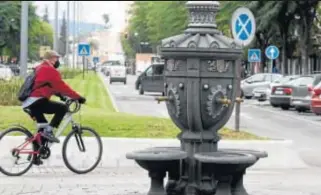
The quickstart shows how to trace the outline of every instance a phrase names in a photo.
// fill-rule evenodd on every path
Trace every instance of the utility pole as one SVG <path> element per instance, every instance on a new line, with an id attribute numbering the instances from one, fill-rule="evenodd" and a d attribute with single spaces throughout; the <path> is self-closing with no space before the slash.
<path id="1" fill-rule="evenodd" d="M 66 21 L 67 19 L 66 35 L 66 47 L 65 51 L 66 50 L 65 54 L 66 58 L 66 64 L 70 69 L 69 58 L 69 26 L 70 22 L 69 24 L 70 18 L 69 19 L 70 5 L 70 1 L 67 1 L 67 15 L 66 19 L 67 17 Z"/>
<path id="2" fill-rule="evenodd" d="M 75 45 L 76 29 L 76 1 L 73 1 L 73 34 L 72 45 L 73 49 L 72 58 L 72 67 L 75 68 L 75 57 L 77 50 L 76 52 Z"/>
<path id="3" fill-rule="evenodd" d="M 59 28 L 58 21 L 58 10 L 59 2 L 57 1 L 55 1 L 55 12 L 54 27 L 54 44 L 53 48 L 54 47 L 53 49 L 56 51 L 58 51 L 58 42 L 59 38 L 58 33 L 59 29 L 57 28 Z"/>
<path id="4" fill-rule="evenodd" d="M 21 4 L 21 23 L 20 42 L 20 69 L 21 67 L 20 76 L 24 78 L 25 78 L 27 74 L 28 58 L 28 22 L 29 12 L 28 8 L 29 2 L 27 1 L 22 1 Z"/>

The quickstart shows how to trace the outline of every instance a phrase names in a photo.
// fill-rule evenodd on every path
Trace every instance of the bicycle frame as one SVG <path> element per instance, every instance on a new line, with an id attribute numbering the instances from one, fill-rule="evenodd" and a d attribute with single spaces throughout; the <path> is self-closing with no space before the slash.
<path id="1" fill-rule="evenodd" d="M 23 154 L 34 154 L 38 155 L 39 153 L 39 151 L 33 151 L 25 150 L 25 147 L 31 143 L 35 142 L 35 141 L 40 145 L 42 144 L 41 135 L 40 133 L 36 133 L 32 138 L 28 139 L 22 144 L 18 146 L 13 149 L 14 151 L 18 151 L 18 153 Z M 58 129 L 55 136 L 58 137 L 62 134 L 69 124 L 75 125 L 75 124 L 73 120 L 72 113 L 68 112 L 65 116 L 62 124 Z M 48 147 L 50 148 L 53 144 L 54 143 L 48 143 Z"/>

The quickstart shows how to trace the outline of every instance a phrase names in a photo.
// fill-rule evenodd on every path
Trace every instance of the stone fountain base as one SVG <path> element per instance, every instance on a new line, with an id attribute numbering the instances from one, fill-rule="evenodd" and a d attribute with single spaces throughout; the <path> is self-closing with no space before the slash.
<path id="1" fill-rule="evenodd" d="M 244 195 L 248 195 L 243 183 L 243 178 L 246 172 L 246 169 L 253 165 L 261 158 L 267 157 L 267 153 L 263 151 L 248 150 L 240 149 L 220 149 L 219 151 L 207 153 L 198 153 L 194 155 L 195 158 L 199 164 L 201 176 L 195 190 L 195 195 Z M 126 158 L 135 160 L 142 168 L 148 171 L 151 182 L 150 190 L 149 190 L 148 195 L 180 195 L 185 194 L 188 178 L 184 178 L 182 175 L 182 170 L 185 164 L 184 160 L 187 156 L 186 152 L 181 151 L 179 147 L 155 147 L 126 154 Z M 164 179 L 166 176 L 166 171 L 168 174 L 168 181 L 164 190 Z"/>

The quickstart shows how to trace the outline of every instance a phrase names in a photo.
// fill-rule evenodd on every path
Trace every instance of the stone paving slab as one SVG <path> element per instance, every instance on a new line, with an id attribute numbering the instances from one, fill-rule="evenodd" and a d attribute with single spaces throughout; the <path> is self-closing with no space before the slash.
<path id="1" fill-rule="evenodd" d="M 219 148 L 237 148 L 261 150 L 268 151 L 269 157 L 261 160 L 252 167 L 255 169 L 259 169 L 272 168 L 276 169 L 291 168 L 304 168 L 308 167 L 295 150 L 293 150 L 291 141 L 280 141 L 276 140 L 272 141 L 236 141 L 222 140 L 219 144 Z M 102 138 L 103 142 L 103 153 L 102 160 L 99 167 L 108 168 L 133 167 L 137 167 L 136 163 L 132 160 L 126 159 L 126 153 L 138 150 L 142 150 L 146 148 L 164 146 L 162 147 L 179 146 L 179 141 L 175 139 L 141 139 L 119 138 Z M 80 152 L 78 151 L 75 143 L 71 146 L 71 150 L 67 153 L 73 160 L 73 164 L 77 164 L 77 167 L 82 166 L 77 163 L 87 162 L 92 164 L 94 156 L 93 154 L 98 151 L 95 147 L 94 140 L 90 138 L 86 138 L 84 142 L 88 151 L 84 156 L 79 156 Z M 47 160 L 44 161 L 46 166 L 51 167 L 64 167 L 64 163 L 62 157 L 62 144 L 54 144 L 51 150 L 51 157 Z M 21 142 L 21 138 L 13 137 L 7 140 L 8 145 L 17 142 L 14 146 Z M 4 139 L 0 144 L 0 148 L 8 148 L 7 143 L 3 143 Z M 0 160 L 2 154 L 9 151 L 4 149 L 0 151 Z M 61 138 L 61 143 L 63 142 L 63 138 Z M 5 157 L 9 157 L 7 153 Z"/>
<path id="2" fill-rule="evenodd" d="M 7 195 L 76 195 L 146 195 L 149 187 L 149 180 L 145 171 L 141 169 L 133 168 L 120 168 L 122 169 L 111 168 L 107 169 L 99 168 L 88 174 L 84 175 L 76 175 L 64 168 L 41 168 L 35 168 L 22 177 L 9 177 L 0 175 L 0 195 Z M 256 170 L 248 171 L 245 180 L 246 187 L 250 194 L 255 195 L 321 195 L 321 169 L 308 169 L 278 170 L 268 170 L 260 171 Z"/>

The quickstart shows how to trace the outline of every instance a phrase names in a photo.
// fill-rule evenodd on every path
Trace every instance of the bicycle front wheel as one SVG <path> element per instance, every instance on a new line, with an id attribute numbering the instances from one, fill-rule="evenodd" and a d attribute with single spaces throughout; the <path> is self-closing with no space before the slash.
<path id="1" fill-rule="evenodd" d="M 100 137 L 96 131 L 88 127 L 81 127 L 78 129 L 76 129 L 70 132 L 66 137 L 63 144 L 62 151 L 63 160 L 67 168 L 73 172 L 79 174 L 84 174 L 90 172 L 96 168 L 101 160 L 103 149 L 102 142 Z"/>

